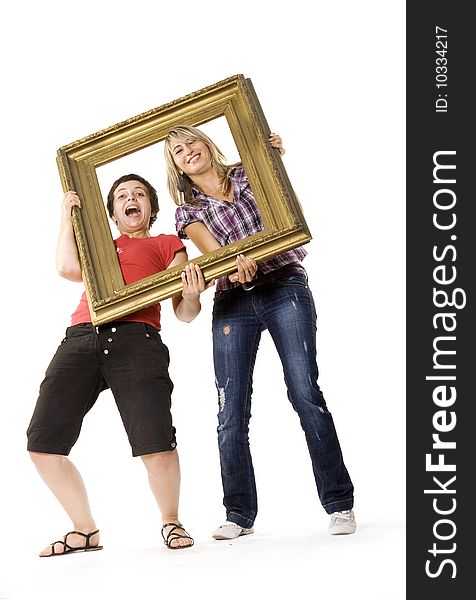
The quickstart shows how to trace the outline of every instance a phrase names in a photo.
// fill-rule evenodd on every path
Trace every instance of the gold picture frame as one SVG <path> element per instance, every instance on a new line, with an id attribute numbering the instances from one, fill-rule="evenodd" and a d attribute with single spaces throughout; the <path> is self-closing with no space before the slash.
<path id="1" fill-rule="evenodd" d="M 171 129 L 179 125 L 199 126 L 223 115 L 226 119 L 258 205 L 264 224 L 263 231 L 192 260 L 201 267 L 206 281 L 229 274 L 236 269 L 236 256 L 242 252 L 259 262 L 312 240 L 300 204 L 293 190 L 278 152 L 272 149 L 268 142 L 270 131 L 250 79 L 240 75 L 235 75 L 198 91 L 59 148 L 57 152 L 57 163 L 64 191 L 75 190 L 81 199 L 81 209 L 74 207 L 72 220 L 93 324 L 98 325 L 118 318 L 179 293 L 182 287 L 181 276 L 182 266 L 168 269 L 128 285 L 124 283 L 96 171 L 99 167 L 163 140 Z"/>

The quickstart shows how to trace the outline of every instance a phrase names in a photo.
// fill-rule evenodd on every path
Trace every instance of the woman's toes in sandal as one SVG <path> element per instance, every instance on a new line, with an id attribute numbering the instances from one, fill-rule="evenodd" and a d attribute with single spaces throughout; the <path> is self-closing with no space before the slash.
<path id="1" fill-rule="evenodd" d="M 191 537 L 183 527 L 181 523 L 167 523 L 163 525 L 161 532 L 164 542 L 168 549 L 181 549 L 193 546 L 194 542 L 193 538 Z"/>
<path id="2" fill-rule="evenodd" d="M 91 544 L 91 538 L 99 534 L 99 530 L 96 530 L 87 534 L 79 531 L 70 531 L 60 540 L 51 543 L 49 547 L 39 554 L 40 557 L 62 556 L 68 554 L 78 552 L 84 552 L 102 550 L 103 546 Z M 83 543 L 79 546 L 68 543 L 68 536 L 80 536 L 81 540 Z M 70 543 L 74 543 L 72 539 Z M 50 552 L 45 554 L 46 551 Z"/>

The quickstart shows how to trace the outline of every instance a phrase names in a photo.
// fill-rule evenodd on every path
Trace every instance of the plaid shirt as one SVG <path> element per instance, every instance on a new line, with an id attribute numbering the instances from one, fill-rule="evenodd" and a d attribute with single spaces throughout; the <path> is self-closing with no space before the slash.
<path id="1" fill-rule="evenodd" d="M 193 188 L 194 204 L 184 204 L 176 209 L 175 217 L 178 236 L 183 239 L 188 239 L 184 231 L 186 226 L 194 222 L 202 222 L 221 245 L 225 246 L 263 230 L 263 225 L 256 202 L 243 166 L 241 165 L 232 170 L 230 174 L 233 196 L 233 202 L 218 200 Z M 258 266 L 258 273 L 265 274 L 291 263 L 299 262 L 308 254 L 301 246 L 280 254 L 270 259 L 260 262 Z M 235 287 L 241 284 L 229 282 L 228 277 L 222 277 L 217 282 L 217 291 Z"/>

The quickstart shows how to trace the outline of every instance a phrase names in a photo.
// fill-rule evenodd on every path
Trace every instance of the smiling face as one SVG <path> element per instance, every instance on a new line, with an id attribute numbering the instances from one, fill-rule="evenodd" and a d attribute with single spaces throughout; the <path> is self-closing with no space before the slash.
<path id="1" fill-rule="evenodd" d="M 227 180 L 228 167 L 225 156 L 211 139 L 202 131 L 194 127 L 180 125 L 169 131 L 165 139 L 164 152 L 167 170 L 167 185 L 170 195 L 178 206 L 192 201 L 191 189 L 193 184 L 199 189 L 208 178 L 218 178 L 223 181 Z"/>
<path id="2" fill-rule="evenodd" d="M 184 173 L 189 176 L 193 181 L 193 176 L 202 175 L 209 171 L 212 167 L 211 155 L 207 145 L 201 139 L 189 139 L 183 140 L 176 138 L 171 140 L 170 146 L 174 162 L 180 172 Z"/>
<path id="3" fill-rule="evenodd" d="M 152 213 L 151 204 L 146 186 L 139 181 L 135 180 L 131 180 L 120 183 L 113 193 L 112 218 L 117 225 L 121 234 L 127 234 L 136 237 L 146 237 L 148 234 L 149 224 Z"/>

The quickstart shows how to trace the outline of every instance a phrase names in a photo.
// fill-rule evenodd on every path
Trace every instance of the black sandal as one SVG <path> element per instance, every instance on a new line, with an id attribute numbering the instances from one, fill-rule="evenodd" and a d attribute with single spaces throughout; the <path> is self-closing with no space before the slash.
<path id="1" fill-rule="evenodd" d="M 59 540 L 55 542 L 51 543 L 51 554 L 45 555 L 38 555 L 41 557 L 45 557 L 60 556 L 65 555 L 70 553 L 94 551 L 103 549 L 103 546 L 91 546 L 90 541 L 91 537 L 99 533 L 99 530 L 96 530 L 88 534 L 78 531 L 70 531 L 64 536 L 63 540 Z M 67 541 L 68 536 L 74 534 L 82 536 L 85 538 L 85 542 L 84 546 L 75 547 L 68 544 Z M 56 553 L 55 548 L 55 544 L 61 544 L 63 547 L 63 552 Z"/>
<path id="2" fill-rule="evenodd" d="M 165 545 L 170 549 L 179 549 L 188 548 L 194 545 L 194 541 L 193 539 L 184 528 L 181 523 L 167 523 L 163 525 L 161 532 Z M 178 539 L 186 539 L 191 541 L 191 543 L 185 546 L 177 545 L 171 545 L 172 542 Z M 164 535 L 164 531 L 166 527 L 171 527 L 171 528 L 167 535 Z M 184 535 L 176 532 L 176 530 L 181 530 L 186 534 Z"/>

